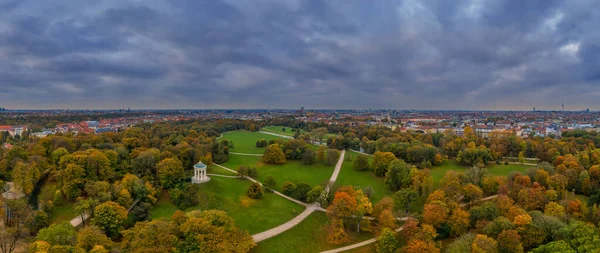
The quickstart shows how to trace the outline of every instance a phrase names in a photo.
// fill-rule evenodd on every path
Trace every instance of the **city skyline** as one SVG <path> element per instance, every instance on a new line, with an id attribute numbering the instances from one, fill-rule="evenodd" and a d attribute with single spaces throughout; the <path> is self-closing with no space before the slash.
<path id="1" fill-rule="evenodd" d="M 445 109 L 460 110 L 529 110 L 560 111 L 563 100 L 567 111 L 600 110 L 600 73 L 597 68 L 600 51 L 595 26 L 600 20 L 600 3 L 593 1 L 530 1 L 523 3 L 512 1 L 409 1 L 364 3 L 359 1 L 262 1 L 258 4 L 244 1 L 178 1 L 166 2 L 106 1 L 94 3 L 66 0 L 50 3 L 4 0 L 0 4 L 0 106 L 7 108 L 32 109 L 73 108 L 89 109 L 130 108 L 149 109 L 210 108 L 321 108 L 344 109 L 393 108 L 427 110 Z"/>

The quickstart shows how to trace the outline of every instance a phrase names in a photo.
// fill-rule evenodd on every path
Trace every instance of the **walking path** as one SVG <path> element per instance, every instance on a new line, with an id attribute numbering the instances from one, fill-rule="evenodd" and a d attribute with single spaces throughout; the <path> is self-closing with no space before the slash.
<path id="1" fill-rule="evenodd" d="M 254 242 L 257 243 L 264 240 L 271 238 L 280 234 L 288 230 L 297 225 L 305 219 L 319 207 L 315 203 L 307 207 L 304 212 L 297 216 L 291 220 L 279 226 L 261 233 L 253 235 Z"/>
<path id="2" fill-rule="evenodd" d="M 349 149 L 352 151 L 356 153 L 363 154 L 368 156 L 372 156 L 374 155 L 362 152 L 352 149 Z"/>
<path id="3" fill-rule="evenodd" d="M 229 152 L 229 154 L 239 155 L 248 156 L 256 156 L 261 157 L 264 155 L 262 154 L 255 154 L 245 153 Z"/>
<path id="4" fill-rule="evenodd" d="M 263 131 L 259 131 L 260 133 L 267 134 L 283 138 L 288 139 L 295 139 L 291 136 L 289 136 L 275 133 L 271 132 Z"/>
<path id="5" fill-rule="evenodd" d="M 329 194 L 330 188 L 335 182 L 337 178 L 343 164 L 345 155 L 345 150 L 343 150 L 340 155 L 340 157 L 336 165 L 333 173 L 325 189 L 327 193 L 328 194 Z"/>
<path id="6" fill-rule="evenodd" d="M 208 173 L 205 175 L 210 176 L 214 176 L 218 177 L 231 178 L 239 179 L 241 177 L 237 176 L 233 176 L 229 175 L 216 174 Z"/>
<path id="7" fill-rule="evenodd" d="M 376 242 L 377 238 L 373 238 L 362 242 L 350 245 L 343 247 L 330 250 L 321 252 L 322 253 L 336 253 L 346 251 L 364 246 L 371 244 Z M 403 227 L 401 227 L 394 231 L 399 232 L 403 230 Z M 406 217 L 402 218 L 397 218 L 400 219 L 407 220 L 408 218 L 409 217 Z"/>

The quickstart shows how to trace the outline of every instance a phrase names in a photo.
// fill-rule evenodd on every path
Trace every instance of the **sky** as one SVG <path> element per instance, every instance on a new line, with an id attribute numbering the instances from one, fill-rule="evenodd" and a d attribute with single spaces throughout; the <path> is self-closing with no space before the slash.
<path id="1" fill-rule="evenodd" d="M 564 101 L 566 110 L 600 110 L 600 0 L 529 0 L 525 1 L 505 0 L 397 0 L 358 1 L 352 0 L 95 0 L 0 0 L 0 107 L 30 109 L 194 108 L 353 108 L 508 110 L 559 110 Z"/>

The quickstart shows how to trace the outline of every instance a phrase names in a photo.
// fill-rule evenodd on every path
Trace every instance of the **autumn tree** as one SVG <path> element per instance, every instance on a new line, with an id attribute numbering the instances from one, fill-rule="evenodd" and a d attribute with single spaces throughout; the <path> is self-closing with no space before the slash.
<path id="1" fill-rule="evenodd" d="M 163 187 L 168 188 L 172 188 L 178 183 L 185 179 L 185 175 L 183 165 L 179 159 L 175 158 L 167 158 L 159 162 L 157 166 L 157 177 Z"/>
<path id="2" fill-rule="evenodd" d="M 445 203 L 436 200 L 429 203 L 430 204 L 425 204 L 423 212 L 423 222 L 431 225 L 437 228 L 442 224 L 446 222 L 448 216 L 448 212 L 449 212 Z"/>
<path id="3" fill-rule="evenodd" d="M 262 158 L 262 161 L 268 164 L 282 164 L 286 162 L 286 157 L 282 150 L 278 144 L 270 144 L 266 149 Z"/>
<path id="4" fill-rule="evenodd" d="M 488 236 L 478 234 L 475 238 L 472 245 L 471 252 L 476 253 L 493 253 L 498 252 L 498 248 L 497 243 L 493 238 L 486 237 Z"/>
<path id="5" fill-rule="evenodd" d="M 128 216 L 127 210 L 123 207 L 116 203 L 111 201 L 109 201 L 99 205 L 94 209 L 94 213 L 95 217 L 92 219 L 92 223 L 102 229 L 106 234 L 108 236 L 112 238 L 117 238 L 122 227 Z"/>
<path id="6" fill-rule="evenodd" d="M 263 191 L 262 186 L 258 183 L 254 182 L 249 188 L 247 192 L 248 197 L 255 199 L 261 199 L 263 195 Z"/>
<path id="7" fill-rule="evenodd" d="M 497 239 L 498 247 L 498 252 L 503 253 L 520 253 L 524 252 L 523 245 L 522 247 L 521 241 L 521 237 L 517 231 L 515 230 L 504 230 L 499 234 Z"/>
<path id="8" fill-rule="evenodd" d="M 376 245 L 376 251 L 379 253 L 392 253 L 396 252 L 398 242 L 397 241 L 393 232 L 387 228 L 386 228 L 382 230 L 380 234 L 377 238 Z"/>
<path id="9" fill-rule="evenodd" d="M 381 177 L 385 176 L 386 173 L 388 169 L 389 164 L 394 160 L 396 159 L 396 158 L 393 153 L 389 152 L 379 152 L 379 151 L 374 153 L 373 158 L 373 168 L 375 175 Z"/>
<path id="10" fill-rule="evenodd" d="M 449 224 L 451 230 L 450 234 L 454 236 L 458 236 L 464 233 L 469 230 L 470 224 L 470 214 L 466 211 L 459 207 L 456 207 L 452 212 L 448 220 L 448 226 Z"/>
<path id="11" fill-rule="evenodd" d="M 87 251 L 91 251 L 95 246 L 99 245 L 109 249 L 112 242 L 102 231 L 102 230 L 97 227 L 93 226 L 87 226 L 78 231 L 76 243 L 76 247 L 83 249 Z"/>

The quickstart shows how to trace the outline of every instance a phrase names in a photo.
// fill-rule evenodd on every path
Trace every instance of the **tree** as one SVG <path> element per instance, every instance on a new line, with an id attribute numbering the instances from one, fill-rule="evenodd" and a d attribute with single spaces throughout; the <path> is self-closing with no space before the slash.
<path id="1" fill-rule="evenodd" d="M 471 252 L 476 253 L 493 253 L 498 252 L 497 242 L 492 238 L 486 237 L 488 236 L 478 234 L 475 238 L 472 245 Z"/>
<path id="2" fill-rule="evenodd" d="M 317 150 L 317 160 L 323 162 L 325 161 L 325 156 L 328 149 L 324 146 L 319 146 L 319 148 Z"/>
<path id="3" fill-rule="evenodd" d="M 410 239 L 407 244 L 407 245 L 402 248 L 402 252 L 407 253 L 422 253 L 426 252 L 431 253 L 438 253 L 441 251 L 435 245 L 435 243 L 431 241 L 424 241 L 420 239 Z"/>
<path id="4" fill-rule="evenodd" d="M 577 253 L 568 243 L 563 240 L 557 240 L 559 241 L 554 241 L 544 245 L 542 245 L 532 251 L 534 253 L 555 253 L 559 252 L 562 253 Z"/>
<path id="5" fill-rule="evenodd" d="M 446 206 L 443 202 L 436 200 L 424 206 L 423 215 L 423 222 L 431 225 L 437 228 L 439 228 L 442 223 L 446 222 L 448 214 L 448 210 Z"/>
<path id="6" fill-rule="evenodd" d="M 348 236 L 344 229 L 344 225 L 342 220 L 340 219 L 334 218 L 331 222 L 327 240 L 329 243 L 337 245 L 341 244 L 347 241 L 348 240 Z"/>
<path id="7" fill-rule="evenodd" d="M 450 227 L 451 231 L 451 235 L 456 236 L 458 236 L 464 233 L 469 230 L 470 224 L 470 214 L 466 211 L 458 207 L 452 211 L 452 213 L 448 220 L 448 224 Z"/>
<path id="8" fill-rule="evenodd" d="M 87 251 L 91 251 L 94 247 L 99 245 L 105 248 L 109 248 L 112 242 L 98 227 L 93 226 L 89 226 L 81 229 L 77 234 L 77 242 L 75 246 L 83 249 Z"/>
<path id="9" fill-rule="evenodd" d="M 27 224 L 31 222 L 32 210 L 24 199 L 20 199 L 18 200 L 5 200 L 5 212 L 8 212 L 10 215 L 6 221 L 7 221 L 4 225 L 0 230 L 0 249 L 4 253 L 9 253 L 14 251 L 18 240 L 27 236 L 28 232 L 26 228 Z"/>
<path id="10" fill-rule="evenodd" d="M 357 222 L 357 233 L 361 232 L 360 231 L 360 226 L 362 219 L 364 215 L 372 212 L 372 204 L 368 197 L 364 194 L 362 190 L 361 191 L 360 189 L 356 191 L 356 196 L 357 206 L 355 211 L 355 215 L 358 221 Z"/>
<path id="11" fill-rule="evenodd" d="M 185 175 L 183 165 L 179 159 L 175 158 L 167 158 L 159 162 L 157 166 L 157 177 L 163 187 L 167 188 L 171 188 L 177 184 L 185 179 Z"/>
<path id="12" fill-rule="evenodd" d="M 335 193 L 334 199 L 331 205 L 327 209 L 328 215 L 332 216 L 336 219 L 347 219 L 354 214 L 357 206 L 357 202 L 355 197 L 351 197 L 347 192 L 341 192 L 339 191 Z"/>
<path id="13" fill-rule="evenodd" d="M 524 252 L 523 245 L 522 247 L 521 241 L 521 237 L 517 231 L 515 230 L 503 230 L 498 236 L 497 243 L 498 241 L 498 251 L 501 253 L 520 253 Z"/>
<path id="14" fill-rule="evenodd" d="M 376 245 L 376 249 L 378 253 L 393 253 L 396 251 L 398 242 L 397 241 L 393 232 L 387 228 L 386 228 L 382 230 L 380 234 L 377 238 Z"/>
<path id="15" fill-rule="evenodd" d="M 385 174 L 385 178 L 384 182 L 388 189 L 392 191 L 396 191 L 403 188 L 410 186 L 411 182 L 411 169 L 410 165 L 406 164 L 403 160 L 395 159 L 389 163 L 387 171 Z"/>
<path id="16" fill-rule="evenodd" d="M 274 177 L 272 176 L 267 176 L 263 184 L 264 188 L 270 191 L 274 190 L 276 186 L 276 181 Z"/>
<path id="17" fill-rule="evenodd" d="M 396 158 L 393 153 L 389 152 L 379 152 L 379 151 L 374 153 L 373 158 L 373 168 L 375 175 L 381 177 L 385 176 L 386 173 L 388 169 L 389 164 L 394 160 L 396 159 Z"/>
<path id="18" fill-rule="evenodd" d="M 259 183 L 255 182 L 249 187 L 249 188 L 247 192 L 248 197 L 255 199 L 261 199 L 263 195 L 263 191 L 262 187 Z"/>
<path id="19" fill-rule="evenodd" d="M 466 233 L 464 234 L 463 234 L 448 245 L 446 252 L 447 253 L 461 253 L 470 252 L 472 244 L 476 236 L 475 234 L 471 233 Z"/>
<path id="20" fill-rule="evenodd" d="M 325 164 L 328 165 L 332 165 L 336 164 L 340 156 L 340 155 L 339 151 L 333 149 L 329 149 L 326 154 L 326 159 Z"/>
<path id="21" fill-rule="evenodd" d="M 363 154 L 359 154 L 356 158 L 353 163 L 353 169 L 359 171 L 364 171 L 369 170 L 370 165 L 369 164 L 369 158 L 368 156 Z"/>
<path id="22" fill-rule="evenodd" d="M 410 188 L 403 188 L 394 194 L 394 203 L 396 204 L 395 209 L 398 210 L 402 210 L 406 212 L 408 212 L 410 203 L 417 199 L 418 195 L 416 191 L 414 189 Z"/>
<path id="23" fill-rule="evenodd" d="M 562 218 L 566 215 L 565 210 L 565 208 L 559 204 L 555 202 L 551 202 L 547 204 L 544 209 L 544 214 L 546 215 Z"/>
<path id="24" fill-rule="evenodd" d="M 268 164 L 282 164 L 286 162 L 286 157 L 282 150 L 279 146 L 278 144 L 272 144 L 267 147 L 263 156 L 262 161 Z"/>
<path id="25" fill-rule="evenodd" d="M 92 199 L 84 199 L 80 197 L 74 206 L 75 211 L 78 213 L 81 218 L 82 223 L 82 226 L 85 226 L 85 222 L 86 212 L 89 216 L 91 214 L 91 210 L 96 206 L 97 202 L 96 200 Z"/>
<path id="26" fill-rule="evenodd" d="M 312 149 L 308 148 L 310 149 L 306 149 L 306 150 L 302 155 L 302 160 L 305 165 L 312 165 L 315 161 L 315 153 Z"/>
<path id="27" fill-rule="evenodd" d="M 296 186 L 294 183 L 287 181 L 289 182 L 285 182 L 282 187 L 284 195 L 290 196 L 295 192 Z"/>
<path id="28" fill-rule="evenodd" d="M 31 194 L 35 186 L 41 177 L 41 173 L 36 166 L 32 166 L 31 164 L 27 164 L 22 162 L 17 162 L 13 170 L 13 180 L 18 188 L 19 188 L 27 195 Z"/>
<path id="29" fill-rule="evenodd" d="M 298 184 L 297 184 L 291 196 L 294 198 L 302 201 L 306 201 L 307 196 L 308 192 L 312 189 L 309 184 L 304 183 L 300 183 Z"/>
<path id="30" fill-rule="evenodd" d="M 377 231 L 381 231 L 386 228 L 391 229 L 389 230 L 394 230 L 398 227 L 396 223 L 396 219 L 393 215 L 391 210 L 389 209 L 385 209 L 376 217 L 377 219 Z"/>
<path id="31" fill-rule="evenodd" d="M 92 223 L 102 229 L 106 234 L 108 236 L 112 238 L 117 238 L 122 227 L 128 216 L 127 210 L 123 207 L 116 203 L 111 201 L 109 201 L 99 205 L 94 209 L 94 213 L 95 217 L 92 219 Z"/>
<path id="32" fill-rule="evenodd" d="M 36 241 L 32 243 L 31 243 L 29 247 L 29 252 L 36 253 L 40 253 L 49 252 L 51 246 L 48 242 L 42 241 Z"/>
<path id="33" fill-rule="evenodd" d="M 47 242 L 52 245 L 68 245 L 70 246 L 75 245 L 77 233 L 74 227 L 70 223 L 66 221 L 58 224 L 54 224 L 47 228 L 42 229 L 38 232 L 36 240 L 43 241 Z"/>
<path id="34" fill-rule="evenodd" d="M 179 243 L 179 239 L 177 235 L 179 232 L 176 224 L 165 219 L 161 219 L 144 222 L 137 222 L 134 227 L 128 230 L 123 231 L 123 247 L 127 252 L 142 253 L 148 252 L 149 253 L 174 252 Z"/>
<path id="35" fill-rule="evenodd" d="M 307 203 L 313 203 L 319 201 L 319 199 L 324 190 L 322 186 L 320 185 L 318 185 L 314 187 L 307 193 Z"/>

